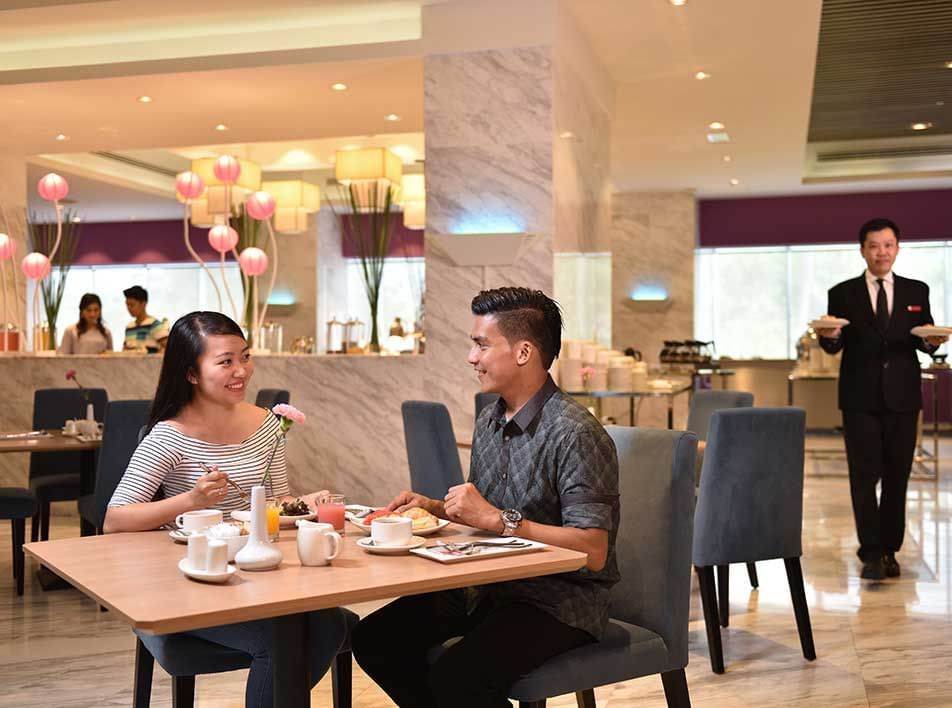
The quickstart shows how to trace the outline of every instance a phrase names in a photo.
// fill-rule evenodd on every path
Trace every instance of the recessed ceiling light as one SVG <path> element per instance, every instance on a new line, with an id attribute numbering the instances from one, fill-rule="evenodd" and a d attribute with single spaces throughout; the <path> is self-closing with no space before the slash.
<path id="1" fill-rule="evenodd" d="M 709 124 L 709 130 L 725 130 L 725 125 L 720 122 L 716 121 Z"/>
<path id="2" fill-rule="evenodd" d="M 950 69 L 952 69 L 952 61 L 949 61 L 945 63 L 945 68 Z"/>
<path id="3" fill-rule="evenodd" d="M 730 178 L 729 182 L 731 186 L 737 186 L 740 184 L 740 180 L 736 178 Z"/>
<path id="4" fill-rule="evenodd" d="M 61 133 L 55 136 L 55 140 L 61 142 L 67 141 L 70 137 L 66 135 Z"/>
<path id="5" fill-rule="evenodd" d="M 732 157 L 729 155 L 724 155 L 723 158 L 722 158 L 725 163 L 728 163 L 732 161 Z"/>
<path id="6" fill-rule="evenodd" d="M 215 130 L 221 132 L 223 132 L 229 130 L 229 128 L 227 125 L 220 123 L 215 126 Z"/>
<path id="7" fill-rule="evenodd" d="M 672 6 L 679 7 L 686 5 L 687 1 L 688 0 L 669 0 L 669 1 Z"/>
<path id="8" fill-rule="evenodd" d="M 145 104 L 147 103 L 151 103 L 153 100 L 150 96 L 146 95 L 142 95 L 137 98 L 137 102 Z"/>
<path id="9" fill-rule="evenodd" d="M 570 131 L 564 131 L 560 133 L 560 138 L 566 139 L 570 139 L 574 137 L 574 133 Z"/>
<path id="10" fill-rule="evenodd" d="M 933 127 L 933 123 L 929 122 L 917 122 L 910 125 L 910 129 L 917 131 L 922 131 L 927 130 Z"/>
<path id="11" fill-rule="evenodd" d="M 708 73 L 703 71 L 699 71 L 695 73 L 694 78 L 699 81 L 708 79 L 711 75 Z"/>
<path id="12" fill-rule="evenodd" d="M 395 122 L 400 120 L 400 116 L 396 114 L 391 113 L 384 117 L 384 120 L 391 122 Z"/>
<path id="13" fill-rule="evenodd" d="M 730 143 L 730 135 L 726 132 L 722 131 L 720 132 L 711 132 L 706 134 L 706 138 L 709 143 Z"/>
<path id="14" fill-rule="evenodd" d="M 331 88 L 336 91 L 344 91 L 348 89 L 347 84 L 338 82 L 331 85 Z"/>

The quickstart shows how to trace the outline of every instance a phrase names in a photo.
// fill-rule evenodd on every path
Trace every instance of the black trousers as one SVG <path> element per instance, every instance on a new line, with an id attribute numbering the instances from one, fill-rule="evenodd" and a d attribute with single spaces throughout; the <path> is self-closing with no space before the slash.
<path id="1" fill-rule="evenodd" d="M 464 590 L 451 590 L 401 598 L 363 619 L 352 634 L 353 654 L 362 669 L 402 708 L 444 707 L 461 708 L 509 707 L 508 690 L 519 677 L 542 664 L 549 658 L 572 648 L 594 641 L 590 634 L 561 622 L 542 610 L 523 602 L 496 607 L 489 602 L 482 602 L 469 614 Z M 431 665 L 426 657 L 433 647 L 452 637 L 463 637 L 452 645 Z"/>
<path id="2" fill-rule="evenodd" d="M 881 557 L 883 553 L 895 553 L 901 548 L 904 536 L 906 492 L 914 454 L 919 411 L 899 412 L 872 412 L 843 410 L 843 422 L 853 511 L 860 545 L 858 555 L 865 562 Z M 877 502 L 876 484 L 881 481 L 881 494 Z"/>

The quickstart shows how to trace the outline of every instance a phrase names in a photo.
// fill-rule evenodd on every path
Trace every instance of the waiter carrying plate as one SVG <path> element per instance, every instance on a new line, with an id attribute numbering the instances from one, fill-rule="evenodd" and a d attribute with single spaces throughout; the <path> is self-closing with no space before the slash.
<path id="1" fill-rule="evenodd" d="M 916 350 L 931 354 L 948 339 L 949 328 L 934 328 L 929 303 L 929 287 L 923 282 L 894 275 L 892 268 L 899 250 L 900 229 L 891 220 L 878 218 L 869 221 L 860 228 L 859 240 L 867 268 L 861 276 L 839 283 L 828 292 L 828 327 L 814 323 L 822 348 L 831 355 L 843 350 L 839 380 L 839 404 L 842 414 L 853 512 L 860 546 L 858 552 L 862 565 L 861 578 L 875 580 L 901 575 L 896 557 L 904 537 L 906 491 L 913 460 L 921 398 L 920 367 Z M 877 502 L 876 485 L 881 479 L 881 495 Z"/>

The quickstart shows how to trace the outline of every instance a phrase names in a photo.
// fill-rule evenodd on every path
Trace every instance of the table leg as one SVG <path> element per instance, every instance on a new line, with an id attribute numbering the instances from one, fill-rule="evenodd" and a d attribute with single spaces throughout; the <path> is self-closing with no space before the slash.
<path id="1" fill-rule="evenodd" d="M 666 398 L 668 398 L 668 429 L 673 431 L 674 412 L 673 414 L 674 399 L 674 395 L 670 395 Z"/>
<path id="2" fill-rule="evenodd" d="M 793 389 L 794 383 L 793 379 L 788 377 L 788 406 L 793 406 L 794 395 Z"/>
<path id="3" fill-rule="evenodd" d="M 95 489 L 96 461 L 96 450 L 84 450 L 80 452 L 80 495 L 82 496 L 94 493 Z"/>
<path id="4" fill-rule="evenodd" d="M 630 426 L 633 427 L 635 426 L 635 397 L 631 396 L 629 399 L 629 406 Z"/>
<path id="5" fill-rule="evenodd" d="M 307 708 L 310 704 L 310 679 L 309 670 L 310 662 L 309 623 L 308 612 L 278 617 L 273 620 L 273 704 L 282 708 Z"/>

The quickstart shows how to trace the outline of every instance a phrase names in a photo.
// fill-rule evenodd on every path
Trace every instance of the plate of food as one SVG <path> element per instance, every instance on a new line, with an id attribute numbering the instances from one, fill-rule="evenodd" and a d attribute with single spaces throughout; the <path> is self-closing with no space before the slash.
<path id="1" fill-rule="evenodd" d="M 845 327 L 851 323 L 848 319 L 829 316 L 825 316 L 820 318 L 812 320 L 808 323 L 808 326 L 813 329 L 833 329 L 839 327 Z"/>
<path id="2" fill-rule="evenodd" d="M 402 517 L 411 518 L 413 522 L 412 533 L 416 536 L 425 536 L 435 533 L 449 525 L 449 520 L 440 519 L 421 508 L 410 508 L 401 513 L 392 512 L 385 509 L 378 509 L 360 517 L 355 513 L 349 513 L 346 518 L 355 527 L 365 534 L 370 535 L 372 521 L 377 518 L 390 517 Z"/>
<path id="3" fill-rule="evenodd" d="M 302 499 L 298 498 L 290 502 L 282 502 L 280 506 L 279 520 L 281 528 L 293 528 L 297 520 L 312 520 L 317 518 L 317 512 L 311 510 L 309 506 Z M 231 512 L 231 518 L 236 521 L 246 522 L 250 522 L 251 518 L 251 514 L 250 510 L 239 510 Z"/>
<path id="4" fill-rule="evenodd" d="M 952 336 L 952 327 L 939 326 L 933 325 L 923 325 L 912 328 L 910 333 L 916 336 L 924 338 L 927 337 L 935 337 Z"/>

